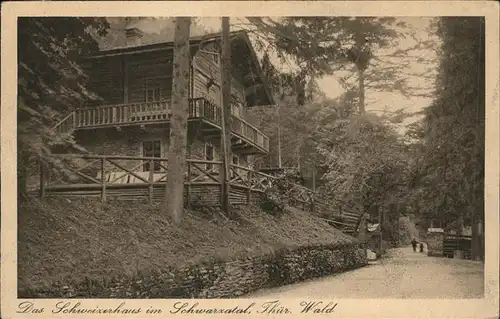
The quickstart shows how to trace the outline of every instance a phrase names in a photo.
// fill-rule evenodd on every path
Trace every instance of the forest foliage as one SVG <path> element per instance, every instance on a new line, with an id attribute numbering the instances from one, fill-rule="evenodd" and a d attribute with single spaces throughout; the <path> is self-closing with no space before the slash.
<path id="1" fill-rule="evenodd" d="M 310 186 L 314 173 L 318 190 L 329 197 L 341 201 L 356 199 L 366 211 L 374 215 L 384 210 L 386 228 L 392 226 L 401 214 L 414 216 L 421 221 L 421 227 L 428 227 L 431 219 L 445 228 L 460 223 L 471 224 L 475 220 L 482 220 L 484 212 L 484 24 L 479 18 L 443 18 L 434 20 L 429 29 L 441 42 L 418 41 L 417 45 L 405 51 L 396 50 L 391 60 L 399 70 L 381 63 L 368 65 L 366 69 L 382 76 L 372 78 L 370 84 L 386 92 L 401 88 L 400 92 L 409 97 L 422 95 L 423 91 L 405 84 L 412 75 L 401 71 L 412 52 L 426 48 L 437 52 L 438 61 L 434 61 L 436 71 L 422 75 L 427 80 L 434 78 L 433 101 L 425 110 L 422 119 L 407 126 L 404 135 L 394 127 L 409 114 L 401 112 L 390 115 L 377 115 L 363 108 L 362 96 L 366 86 L 347 86 L 344 94 L 333 100 L 320 95 L 308 96 L 307 85 L 300 88 L 296 83 L 277 78 L 273 67 L 264 68 L 274 80 L 277 101 L 281 102 L 278 110 L 261 109 L 254 112 L 263 129 L 274 141 L 279 131 L 281 135 L 281 153 L 283 165 L 299 168 Z M 323 21 L 289 18 L 282 24 L 263 19 L 254 20 L 259 27 L 274 35 L 275 47 L 294 57 L 310 74 L 335 72 L 333 68 L 349 63 L 349 50 L 356 50 L 356 35 L 370 23 L 369 19 L 349 20 L 353 29 L 343 31 L 336 39 L 321 39 L 321 31 L 334 28 L 343 19 L 327 18 Z M 402 34 L 392 30 L 398 24 L 392 19 L 373 21 L 372 29 L 379 37 L 367 32 L 371 41 L 364 45 L 369 53 L 374 44 L 392 46 Z M 275 144 L 265 165 L 276 164 L 277 152 Z M 282 92 L 292 92 L 305 98 L 295 100 Z M 413 57 L 417 62 L 431 65 L 433 61 Z M 289 85 L 288 89 L 276 89 L 276 84 Z M 321 41 L 326 41 L 330 47 L 318 47 Z M 359 77 L 359 67 L 351 73 Z M 378 60 L 375 56 L 368 54 L 367 58 Z"/>
<path id="2" fill-rule="evenodd" d="M 462 220 L 469 225 L 478 220 L 483 220 L 484 212 L 485 105 L 485 27 L 483 18 L 443 18 L 435 24 L 437 33 L 443 40 L 441 49 L 439 73 L 436 83 L 437 95 L 433 103 L 427 108 L 422 128 L 424 134 L 421 171 L 422 177 L 417 200 L 429 216 L 443 221 L 443 225 L 450 225 L 453 221 Z"/>
<path id="3" fill-rule="evenodd" d="M 24 17 L 18 19 L 18 94 L 17 117 L 18 161 L 19 189 L 21 193 L 25 193 L 26 179 L 30 173 L 37 170 L 36 164 L 40 161 L 45 165 L 51 165 L 57 168 L 64 169 L 64 164 L 52 156 L 53 149 L 57 147 L 69 150 L 82 150 L 69 134 L 58 134 L 54 129 L 55 125 L 72 110 L 81 106 L 86 101 L 99 98 L 93 93 L 86 89 L 85 84 L 88 78 L 78 63 L 78 59 L 82 56 L 98 50 L 98 44 L 94 36 L 104 36 L 107 32 L 109 25 L 105 18 L 70 18 L 54 17 L 32 18 Z"/>

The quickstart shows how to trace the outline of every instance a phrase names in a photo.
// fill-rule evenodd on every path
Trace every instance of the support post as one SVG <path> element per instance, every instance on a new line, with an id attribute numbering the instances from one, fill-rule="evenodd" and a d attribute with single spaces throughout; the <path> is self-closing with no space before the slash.
<path id="1" fill-rule="evenodd" d="M 72 122 L 73 128 L 71 129 L 75 129 L 76 127 L 76 112 L 74 111 L 72 111 Z"/>
<path id="2" fill-rule="evenodd" d="M 278 117 L 277 130 L 277 134 L 278 152 L 278 168 L 281 169 L 282 167 L 282 163 L 281 146 L 281 133 L 279 119 L 279 115 Z M 277 111 L 278 113 L 279 107 L 279 106 L 278 104 Z"/>
<path id="3" fill-rule="evenodd" d="M 279 101 L 276 107 L 277 125 L 277 134 L 278 154 L 278 168 L 281 169 L 282 167 L 282 163 L 281 144 L 281 134 L 280 121 L 281 119 L 279 109 L 280 111 L 280 105 L 283 99 L 284 94 L 283 91 L 284 91 L 282 78 L 280 76 L 280 85 L 279 90 L 280 96 Z"/>
<path id="4" fill-rule="evenodd" d="M 189 207 L 190 207 L 191 199 L 191 163 L 189 162 L 187 162 L 187 181 L 186 185 L 187 185 L 186 206 Z"/>
<path id="5" fill-rule="evenodd" d="M 149 185 L 148 193 L 149 197 L 149 204 L 152 204 L 153 202 L 153 196 L 154 188 L 153 190 L 154 174 L 154 160 L 152 159 L 150 159 L 149 170 L 149 179 L 148 177 Z"/>
<path id="6" fill-rule="evenodd" d="M 302 210 L 305 211 L 305 205 L 306 203 L 304 199 L 303 193 L 302 192 L 301 198 L 302 206 Z"/>
<path id="7" fill-rule="evenodd" d="M 380 208 L 380 207 L 377 206 L 377 208 L 379 211 L 379 218 L 380 236 L 380 246 L 379 248 L 380 250 L 381 255 L 383 251 L 382 249 L 383 245 L 383 232 L 382 228 L 383 220 L 383 214 Z"/>
<path id="8" fill-rule="evenodd" d="M 128 68 L 127 57 L 125 56 L 123 56 L 122 64 L 123 72 L 123 100 L 124 104 L 127 104 L 129 101 L 129 90 L 128 86 L 129 82 L 129 75 Z"/>
<path id="9" fill-rule="evenodd" d="M 40 160 L 40 198 L 43 200 L 45 196 L 45 167 L 41 159 Z"/>
<path id="10" fill-rule="evenodd" d="M 315 162 L 313 162 L 312 167 L 312 189 L 315 194 L 316 191 L 316 175 L 315 166 Z"/>
<path id="11" fill-rule="evenodd" d="M 252 175 L 253 172 L 252 171 L 248 171 L 248 179 L 247 184 L 248 182 L 247 197 L 247 205 L 250 205 L 251 197 L 252 179 L 253 176 Z"/>
<path id="12" fill-rule="evenodd" d="M 396 217 L 394 221 L 393 222 L 393 229 L 396 231 L 395 238 L 396 236 L 395 241 L 397 245 L 398 246 L 399 246 L 400 240 L 399 224 L 400 214 L 400 206 L 399 202 L 395 204 L 396 210 Z"/>
<path id="13" fill-rule="evenodd" d="M 316 212 L 315 197 L 315 193 L 312 193 L 311 198 L 311 210 L 314 214 Z"/>
<path id="14" fill-rule="evenodd" d="M 102 109 L 96 109 L 94 115 L 95 113 L 95 115 L 94 121 L 97 121 L 93 123 L 95 124 L 99 124 L 103 123 L 101 122 L 103 117 L 101 113 Z"/>
<path id="15" fill-rule="evenodd" d="M 100 162 L 101 170 L 101 200 L 103 203 L 106 202 L 106 185 L 105 166 L 105 158 L 103 157 Z"/>

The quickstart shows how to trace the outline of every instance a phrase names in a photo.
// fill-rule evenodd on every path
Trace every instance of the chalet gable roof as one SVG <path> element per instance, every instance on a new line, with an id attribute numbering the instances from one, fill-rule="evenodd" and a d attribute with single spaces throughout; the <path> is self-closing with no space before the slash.
<path id="1" fill-rule="evenodd" d="M 246 92 L 246 97 L 248 106 L 266 105 L 275 105 L 270 86 L 266 77 L 263 72 L 254 49 L 248 36 L 245 31 L 235 31 L 230 33 L 231 48 L 232 54 L 231 58 L 233 66 L 241 73 L 244 80 L 244 85 Z M 143 54 L 148 52 L 163 51 L 169 51 L 173 50 L 173 41 L 154 44 L 122 47 L 99 51 L 84 58 L 87 59 L 97 59 L 106 57 L 132 55 Z M 193 56 L 206 45 L 214 42 L 220 46 L 221 38 L 220 33 L 213 33 L 200 36 L 196 36 L 190 37 L 190 44 L 192 56 Z"/>

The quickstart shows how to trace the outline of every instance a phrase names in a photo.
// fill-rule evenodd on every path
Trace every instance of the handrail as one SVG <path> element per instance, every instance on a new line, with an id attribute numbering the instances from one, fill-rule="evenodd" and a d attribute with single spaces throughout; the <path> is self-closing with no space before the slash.
<path id="1" fill-rule="evenodd" d="M 107 104 L 91 107 L 81 107 L 74 110 L 55 125 L 54 129 L 68 130 L 110 126 L 134 123 L 140 124 L 141 123 L 169 121 L 169 116 L 171 107 L 169 98 L 160 101 L 142 102 L 114 104 Z M 243 118 L 232 113 L 231 115 L 235 124 L 231 127 L 231 131 L 238 136 L 267 151 L 269 150 L 269 138 L 260 130 Z M 203 118 L 217 125 L 221 124 L 222 116 L 221 107 L 203 97 L 199 97 L 190 99 L 189 118 Z M 67 122 L 73 117 L 72 123 Z M 68 124 L 66 128 L 65 123 Z"/>
<path id="2" fill-rule="evenodd" d="M 247 121 L 244 119 L 240 117 L 233 114 L 231 115 L 233 116 L 244 122 L 250 127 L 258 132 L 265 137 L 268 137 L 265 134 L 252 124 Z"/>
<path id="3" fill-rule="evenodd" d="M 168 161 L 168 157 L 154 157 L 132 156 L 108 155 L 81 154 L 54 154 L 58 157 L 76 158 L 91 159 L 107 159 L 137 160 L 147 160 L 164 161 Z M 188 159 L 185 161 L 189 162 L 207 164 L 222 164 L 222 161 L 212 161 L 197 159 Z"/>
<path id="4" fill-rule="evenodd" d="M 71 111 L 70 113 L 61 120 L 55 125 L 54 125 L 53 129 L 57 129 L 57 127 L 58 127 L 72 116 L 73 116 L 75 111 Z"/>
<path id="5" fill-rule="evenodd" d="M 118 104 L 105 104 L 93 106 L 83 107 L 76 108 L 75 111 L 80 110 L 99 109 L 101 109 L 111 107 L 120 107 L 132 105 L 146 104 L 151 103 L 170 103 L 172 99 L 163 99 L 159 101 L 145 102 L 147 101 L 139 102 L 120 103 Z"/>
<path id="6" fill-rule="evenodd" d="M 329 222 L 337 224 L 344 226 L 355 226 L 355 225 L 351 223 L 352 224 L 345 223 L 330 219 L 326 218 L 318 217 L 321 219 L 327 222 Z M 342 217 L 339 215 L 331 215 L 337 217 Z"/>
<path id="7" fill-rule="evenodd" d="M 253 169 L 246 167 L 235 164 L 231 164 L 231 166 L 239 169 L 247 171 L 256 173 L 256 174 L 270 178 L 275 180 L 276 178 L 275 176 L 269 175 L 268 174 L 253 170 Z"/>
<path id="8" fill-rule="evenodd" d="M 261 176 L 263 176 L 271 179 L 276 181 L 277 177 L 262 172 L 256 171 L 255 171 L 247 167 L 242 166 L 235 164 L 231 164 L 232 167 L 235 167 L 242 170 L 249 171 L 253 172 Z M 316 195 L 319 194 L 310 189 L 305 186 L 297 184 L 294 183 L 293 186 L 294 187 L 305 191 L 309 193 L 312 193 Z"/>
<path id="9" fill-rule="evenodd" d="M 79 107 L 72 111 L 55 125 L 54 128 L 58 126 L 68 119 L 73 114 L 77 111 L 81 111 L 96 110 L 104 109 L 112 107 L 122 107 L 134 105 L 152 104 L 157 103 L 162 104 L 167 103 L 171 103 L 171 99 L 163 99 L 159 101 L 149 102 L 138 102 L 126 103 L 110 104 L 106 104 L 89 107 Z M 250 127 L 258 132 L 265 137 L 267 137 L 261 130 L 243 118 L 234 114 L 230 114 L 234 117 L 243 122 Z M 209 102 L 206 98 L 202 97 L 198 97 L 196 98 L 192 98 L 188 100 L 193 101 L 198 101 L 203 100 Z M 215 107 L 220 108 L 220 106 L 213 104 Z"/>

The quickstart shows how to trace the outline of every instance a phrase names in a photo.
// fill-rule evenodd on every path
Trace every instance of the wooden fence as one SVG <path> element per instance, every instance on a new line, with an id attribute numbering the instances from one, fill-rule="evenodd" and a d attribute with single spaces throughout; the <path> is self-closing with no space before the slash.
<path id="1" fill-rule="evenodd" d="M 41 167 L 40 174 L 40 194 L 42 198 L 48 196 L 89 196 L 98 197 L 104 202 L 109 198 L 127 200 L 148 199 L 150 203 L 163 199 L 167 175 L 167 158 L 124 156 L 96 155 L 64 154 L 59 155 L 60 159 L 67 161 L 67 174 L 61 175 L 48 174 L 51 170 Z M 222 168 L 222 162 L 193 159 L 187 159 L 187 166 L 184 176 L 184 193 L 185 203 L 189 206 L 219 206 L 222 201 L 222 181 L 219 173 Z M 350 232 L 354 232 L 360 217 L 354 210 L 346 208 L 342 209 L 336 208 L 334 204 L 305 187 L 297 184 L 290 183 L 286 190 L 290 205 L 305 211 L 315 212 L 319 214 L 326 213 L 328 222 L 340 228 Z M 231 164 L 229 177 L 230 191 L 229 198 L 231 203 L 235 205 L 254 203 L 260 203 L 266 190 L 276 182 L 276 177 L 260 172 L 255 171 L 247 167 Z"/>
<path id="2" fill-rule="evenodd" d="M 58 156 L 63 160 L 67 160 L 67 174 L 59 176 L 49 175 L 50 170 L 42 169 L 41 174 L 40 191 L 42 196 L 61 194 L 98 195 L 104 202 L 110 194 L 114 197 L 122 195 L 132 197 L 132 189 L 142 190 L 135 193 L 138 197 L 145 195 L 143 190 L 147 190 L 147 196 L 152 202 L 155 197 L 155 189 L 164 189 L 167 176 L 167 158 L 126 156 L 94 155 L 67 154 Z M 231 192 L 230 196 L 235 204 L 251 203 L 252 196 L 261 197 L 255 193 L 264 193 L 266 189 L 272 186 L 276 178 L 270 175 L 253 170 L 247 167 L 231 164 L 230 169 L 229 181 Z M 187 168 L 184 175 L 185 193 L 187 204 L 192 202 L 192 193 L 198 193 L 196 189 L 200 189 L 204 187 L 213 191 L 222 184 L 219 173 L 222 168 L 222 162 L 193 159 L 187 159 Z M 287 191 L 292 205 L 305 211 L 314 211 L 316 203 L 314 192 L 303 186 L 291 183 Z M 217 194 L 211 196 L 220 198 L 220 189 Z M 196 202 L 203 202 L 198 195 Z M 212 198 L 209 202 L 215 202 Z M 204 194 L 209 198 L 209 194 Z"/>
<path id="3" fill-rule="evenodd" d="M 49 169 L 41 169 L 40 191 L 41 197 L 63 195 L 98 196 L 105 202 L 108 196 L 123 198 L 148 197 L 151 202 L 162 194 L 159 190 L 164 190 L 167 176 L 167 158 L 149 157 L 121 156 L 68 154 L 58 156 L 67 162 L 66 169 L 66 174 L 56 176 L 50 173 Z M 220 189 L 222 183 L 219 172 L 222 168 L 222 162 L 193 159 L 187 159 L 187 167 L 184 174 L 185 196 L 188 204 L 197 203 L 218 204 L 221 196 Z M 235 204 L 251 203 L 252 196 L 260 197 L 257 193 L 263 193 L 271 184 L 272 176 L 233 164 L 231 166 L 229 183 L 233 192 L 231 196 Z"/>

